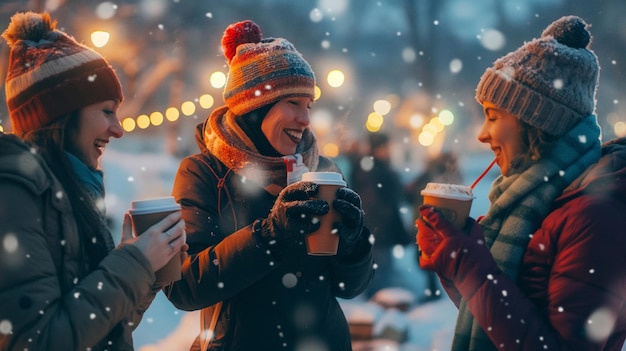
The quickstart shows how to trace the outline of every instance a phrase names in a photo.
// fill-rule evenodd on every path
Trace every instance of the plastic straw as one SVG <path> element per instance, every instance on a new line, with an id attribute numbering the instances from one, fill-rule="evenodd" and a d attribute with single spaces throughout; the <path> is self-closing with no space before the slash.
<path id="1" fill-rule="evenodd" d="M 494 158 L 492 162 L 489 165 L 478 177 L 473 183 L 470 187 L 472 188 L 470 189 L 474 189 L 474 188 L 477 184 L 490 170 L 494 165 L 496 162 L 496 158 Z"/>

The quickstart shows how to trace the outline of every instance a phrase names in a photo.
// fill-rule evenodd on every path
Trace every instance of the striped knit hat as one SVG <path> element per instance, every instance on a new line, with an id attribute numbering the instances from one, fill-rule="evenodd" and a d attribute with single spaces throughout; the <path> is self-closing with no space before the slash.
<path id="1" fill-rule="evenodd" d="M 574 16 L 566 16 L 555 21 L 544 30 L 541 37 L 526 43 L 515 51 L 496 60 L 493 67 L 487 69 L 477 86 L 476 97 L 479 103 L 490 102 L 516 116 L 527 123 L 552 135 L 561 136 L 586 117 L 596 112 L 596 93 L 600 68 L 597 57 L 589 47 L 591 36 L 586 23 L 581 18 Z"/>
<path id="2" fill-rule="evenodd" d="M 8 109 L 10 114 L 13 132 L 19 135 L 42 127 L 64 115 L 89 105 L 108 100 L 123 100 L 121 85 L 113 69 L 102 56 L 86 46 L 80 44 L 67 34 L 55 29 L 57 21 L 51 21 L 49 14 L 45 13 L 24 12 L 13 15 L 9 25 L 2 35 L 11 49 L 5 86 Z"/>
<path id="3" fill-rule="evenodd" d="M 246 20 L 229 25 L 226 29 L 222 39 L 222 48 L 229 66 L 229 74 L 223 94 L 224 101 L 230 110 L 236 115 L 240 116 L 283 98 L 291 96 L 307 96 L 314 97 L 315 77 L 311 67 L 290 42 L 281 38 L 262 38 L 262 34 L 258 25 L 252 21 Z"/>

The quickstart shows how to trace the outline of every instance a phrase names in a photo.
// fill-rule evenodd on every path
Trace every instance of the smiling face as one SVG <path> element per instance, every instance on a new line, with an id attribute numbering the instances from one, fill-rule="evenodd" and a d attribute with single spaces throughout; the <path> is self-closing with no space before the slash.
<path id="1" fill-rule="evenodd" d="M 524 152 L 525 152 L 522 140 L 522 133 L 523 129 L 520 120 L 515 116 L 489 102 L 483 104 L 485 119 L 478 136 L 480 142 L 489 144 L 496 157 L 496 161 L 503 175 L 508 176 L 512 162 Z"/>
<path id="2" fill-rule="evenodd" d="M 310 125 L 309 111 L 312 105 L 313 101 L 310 97 L 290 97 L 280 100 L 274 104 L 262 121 L 261 130 L 273 148 L 283 155 L 291 155 L 296 153 L 296 148 L 302 138 L 303 133 Z"/>
<path id="3" fill-rule="evenodd" d="M 105 147 L 109 142 L 111 137 L 118 138 L 122 137 L 124 132 L 118 119 L 116 114 L 119 107 L 120 103 L 112 100 L 101 102 L 86 106 L 79 111 L 78 121 L 78 125 L 70 130 L 70 144 L 67 149 L 72 153 L 89 167 L 93 169 L 97 169 L 99 164 L 99 159 L 102 155 Z"/>

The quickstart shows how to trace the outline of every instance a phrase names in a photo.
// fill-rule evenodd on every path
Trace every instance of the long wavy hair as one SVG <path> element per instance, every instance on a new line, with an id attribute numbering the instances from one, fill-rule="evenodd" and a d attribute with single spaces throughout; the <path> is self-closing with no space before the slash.
<path id="1" fill-rule="evenodd" d="M 511 168 L 514 173 L 518 173 L 523 171 L 546 154 L 546 153 L 552 146 L 559 137 L 546 133 L 540 129 L 520 120 L 522 129 L 521 136 L 521 142 L 526 152 L 521 154 L 513 161 L 512 160 Z"/>
<path id="2" fill-rule="evenodd" d="M 20 137 L 25 141 L 30 144 L 45 161 L 61 184 L 72 207 L 83 249 L 91 271 L 95 269 L 99 263 L 109 252 L 103 235 L 110 235 L 106 226 L 106 220 L 98 209 L 96 201 L 83 187 L 80 180 L 71 166 L 65 151 L 70 151 L 72 143 L 70 137 L 72 131 L 76 131 L 80 126 L 79 111 L 75 111 L 60 118 L 42 128 L 25 133 Z"/>

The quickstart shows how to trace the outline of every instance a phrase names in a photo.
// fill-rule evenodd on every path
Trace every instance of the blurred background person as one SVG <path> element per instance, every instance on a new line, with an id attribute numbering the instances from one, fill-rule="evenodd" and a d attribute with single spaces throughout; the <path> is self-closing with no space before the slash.
<path id="1" fill-rule="evenodd" d="M 392 165 L 390 156 L 391 148 L 389 135 L 380 132 L 367 135 L 367 146 L 366 153 L 360 157 L 353 157 L 356 163 L 352 165 L 352 175 L 349 183 L 356 192 L 360 194 L 365 214 L 365 224 L 370 230 L 374 237 L 373 253 L 376 270 L 372 281 L 365 294 L 368 299 L 378 291 L 384 288 L 393 286 L 400 287 L 405 286 L 399 274 L 394 274 L 394 261 L 393 250 L 395 246 L 404 246 L 414 242 L 414 238 L 409 232 L 400 212 L 402 206 L 406 204 L 405 191 L 399 175 Z"/>

